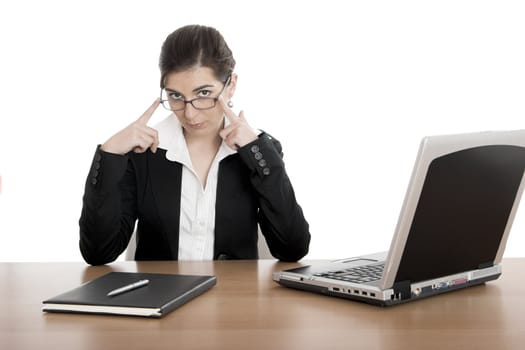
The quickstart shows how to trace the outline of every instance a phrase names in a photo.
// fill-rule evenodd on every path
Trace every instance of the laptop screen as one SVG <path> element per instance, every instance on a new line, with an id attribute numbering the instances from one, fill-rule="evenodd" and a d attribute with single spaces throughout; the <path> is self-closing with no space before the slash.
<path id="1" fill-rule="evenodd" d="M 491 145 L 467 149 L 448 154 L 435 159 L 430 163 L 405 246 L 395 280 L 397 282 L 405 281 L 416 282 L 492 265 L 497 252 L 508 221 L 525 168 L 525 148 L 516 146 L 502 145 Z"/>

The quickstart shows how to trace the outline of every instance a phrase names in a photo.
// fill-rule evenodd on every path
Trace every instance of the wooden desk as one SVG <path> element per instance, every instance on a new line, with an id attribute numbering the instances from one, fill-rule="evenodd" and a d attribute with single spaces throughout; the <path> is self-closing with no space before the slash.
<path id="1" fill-rule="evenodd" d="M 156 262 L 125 262 L 99 267 L 89 267 L 82 263 L 0 263 L 0 349 L 238 349 L 523 349 L 525 345 L 525 259 L 504 259 L 502 278 L 484 285 L 389 308 L 383 308 L 281 287 L 271 280 L 272 271 L 299 265 L 280 263 L 271 260 L 249 261 L 227 261 L 198 263 Z M 41 301 L 63 292 L 110 271 L 130 271 L 196 274 L 216 274 L 219 283 L 205 294 L 176 310 L 161 320 L 119 316 L 48 314 L 41 312 Z"/>

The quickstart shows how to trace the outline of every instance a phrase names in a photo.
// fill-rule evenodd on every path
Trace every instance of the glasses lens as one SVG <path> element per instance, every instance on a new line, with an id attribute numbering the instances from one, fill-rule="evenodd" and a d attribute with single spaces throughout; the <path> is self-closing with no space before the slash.
<path id="1" fill-rule="evenodd" d="M 181 110 L 185 108 L 185 104 L 183 100 L 181 100 L 175 99 L 168 94 L 165 90 L 162 90 L 161 95 L 161 100 L 163 107 L 167 109 L 172 111 L 176 111 Z"/>
<path id="2" fill-rule="evenodd" d="M 196 109 L 201 110 L 211 109 L 211 108 L 215 107 L 217 98 L 197 98 L 190 101 L 186 101 L 182 99 L 178 99 L 170 95 L 166 90 L 162 90 L 161 95 L 161 102 L 164 108 L 173 111 L 178 111 L 182 110 L 186 108 L 186 104 L 191 102 L 192 106 Z"/>
<path id="3" fill-rule="evenodd" d="M 213 98 L 197 98 L 192 101 L 192 105 L 197 109 L 203 110 L 206 109 L 210 109 L 214 107 L 215 105 L 215 101 L 217 101 Z"/>

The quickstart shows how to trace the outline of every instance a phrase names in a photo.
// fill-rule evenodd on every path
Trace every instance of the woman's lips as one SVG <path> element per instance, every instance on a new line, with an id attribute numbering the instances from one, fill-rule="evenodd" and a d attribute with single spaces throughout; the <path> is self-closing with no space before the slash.
<path id="1" fill-rule="evenodd" d="M 187 126 L 192 129 L 201 129 L 205 127 L 205 122 L 201 122 L 199 123 L 186 123 Z"/>

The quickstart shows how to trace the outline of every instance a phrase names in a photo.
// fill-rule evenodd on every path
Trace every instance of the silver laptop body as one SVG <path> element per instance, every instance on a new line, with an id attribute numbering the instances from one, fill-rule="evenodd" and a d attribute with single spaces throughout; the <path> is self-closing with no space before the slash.
<path id="1" fill-rule="evenodd" d="M 276 272 L 273 276 L 274 281 L 284 286 L 385 306 L 402 303 L 484 283 L 498 278 L 502 272 L 501 261 L 507 240 L 520 200 L 523 189 L 525 164 L 525 130 L 512 131 L 498 131 L 425 137 L 421 142 L 415 164 L 389 251 L 330 262 L 321 266 L 312 265 Z"/>

